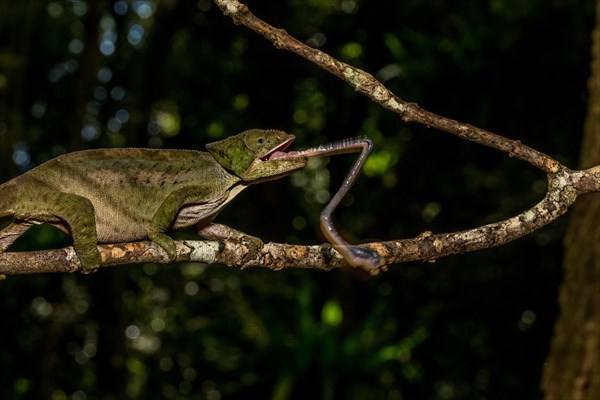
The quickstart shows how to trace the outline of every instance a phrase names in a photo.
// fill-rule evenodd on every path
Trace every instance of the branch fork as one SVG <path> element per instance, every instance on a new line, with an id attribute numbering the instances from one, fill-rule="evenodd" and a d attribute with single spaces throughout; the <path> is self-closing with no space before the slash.
<path id="1" fill-rule="evenodd" d="M 533 207 L 511 218 L 464 231 L 439 234 L 425 232 L 415 238 L 370 243 L 362 245 L 377 252 L 384 262 L 383 270 L 387 265 L 410 261 L 433 261 L 444 256 L 499 246 L 522 237 L 548 224 L 567 212 L 578 196 L 600 191 L 600 165 L 584 170 L 571 170 L 546 154 L 525 145 L 518 140 L 511 140 L 474 126 L 443 117 L 422 109 L 417 104 L 404 101 L 390 91 L 369 73 L 342 62 L 319 50 L 308 46 L 289 35 L 285 30 L 275 28 L 253 15 L 247 6 L 236 0 L 214 0 L 225 15 L 231 17 L 236 25 L 242 25 L 258 33 L 273 43 L 277 48 L 295 53 L 331 73 L 374 102 L 395 113 L 405 122 L 412 122 L 441 130 L 467 140 L 505 152 L 510 156 L 530 163 L 547 174 L 548 188 L 545 197 Z M 220 241 L 177 241 L 177 262 L 218 263 L 237 268 L 256 267 L 278 270 L 286 268 L 329 270 L 350 267 L 332 246 L 309 246 L 268 243 L 259 248 L 254 242 L 238 238 Z M 0 274 L 20 274 L 50 272 L 73 272 L 81 269 L 72 246 L 62 249 L 0 254 Z M 150 241 L 130 243 L 99 245 L 104 267 L 146 262 L 169 263 L 167 256 L 159 246 Z"/>

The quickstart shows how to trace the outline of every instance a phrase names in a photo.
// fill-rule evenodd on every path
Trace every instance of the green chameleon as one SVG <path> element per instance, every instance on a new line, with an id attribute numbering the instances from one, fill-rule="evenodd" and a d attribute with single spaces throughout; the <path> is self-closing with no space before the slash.
<path id="1" fill-rule="evenodd" d="M 171 261 L 176 257 L 175 241 L 165 233 L 177 229 L 194 226 L 201 238 L 214 239 L 244 235 L 240 232 L 225 226 L 211 223 L 217 214 L 238 194 L 249 185 L 280 178 L 304 167 L 310 154 L 299 152 L 282 152 L 294 141 L 294 136 L 281 131 L 255 129 L 206 145 L 208 151 L 141 149 L 134 148 L 89 150 L 65 154 L 49 161 L 5 183 L 0 186 L 0 217 L 13 217 L 12 221 L 0 231 L 0 253 L 4 252 L 15 240 L 34 224 L 48 224 L 56 227 L 72 236 L 74 248 L 85 274 L 100 268 L 101 259 L 97 243 L 120 243 L 150 239 L 163 248 Z M 368 249 L 349 246 L 342 241 L 337 243 L 350 263 L 371 271 L 379 265 L 379 257 Z"/>

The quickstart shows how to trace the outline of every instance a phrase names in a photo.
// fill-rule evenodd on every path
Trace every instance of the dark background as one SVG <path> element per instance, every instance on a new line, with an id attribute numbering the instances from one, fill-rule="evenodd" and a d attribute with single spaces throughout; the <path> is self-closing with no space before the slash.
<path id="1" fill-rule="evenodd" d="M 0 283 L 0 398 L 86 399 L 91 398 L 202 398 L 445 399 L 540 398 L 539 382 L 557 312 L 557 291 L 561 278 L 562 240 L 568 216 L 530 236 L 499 248 L 441 259 L 434 263 L 410 263 L 392 266 L 388 272 L 371 279 L 359 271 L 330 272 L 241 270 L 195 264 L 166 266 L 140 265 L 103 270 L 94 275 L 44 275 L 11 277 Z M 231 22 L 211 1 L 4 1 L 0 1 L 0 177 L 3 182 L 61 153 L 87 148 L 137 146 L 202 149 L 205 143 L 254 127 L 283 129 L 297 135 L 296 149 L 357 135 L 368 135 L 376 147 L 352 193 L 335 214 L 340 227 L 351 241 L 405 238 L 430 230 L 437 233 L 465 229 L 512 216 L 540 200 L 546 187 L 543 174 L 521 161 L 425 127 L 407 124 L 301 58 L 275 49 L 267 40 Z M 584 115 L 594 1 L 590 0 L 388 1 L 344 0 L 268 1 L 247 1 L 253 13 L 331 55 L 373 74 L 396 94 L 431 111 L 517 139 L 576 168 Z M 317 217 L 330 191 L 336 190 L 354 157 L 342 156 L 316 161 L 296 175 L 247 189 L 216 220 L 269 241 L 311 244 L 322 243 Z M 50 228 L 36 227 L 14 245 L 17 250 L 69 245 L 69 239 Z"/>

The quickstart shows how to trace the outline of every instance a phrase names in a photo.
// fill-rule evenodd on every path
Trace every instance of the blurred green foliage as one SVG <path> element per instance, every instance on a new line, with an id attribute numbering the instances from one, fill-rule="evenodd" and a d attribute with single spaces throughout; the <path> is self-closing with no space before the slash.
<path id="1" fill-rule="evenodd" d="M 531 236 L 500 248 L 438 260 L 435 264 L 412 263 L 394 266 L 386 273 L 370 279 L 355 271 L 332 272 L 239 270 L 207 265 L 135 266 L 102 271 L 92 276 L 14 276 L 0 283 L 3 328 L 0 332 L 0 399 L 187 398 L 457 399 L 540 398 L 539 380 L 555 317 L 565 218 Z M 1 1 L 0 6 L 0 174 L 3 181 L 65 151 L 108 146 L 140 146 L 203 149 L 203 144 L 252 127 L 285 129 L 297 135 L 296 149 L 360 134 L 371 137 L 376 145 L 362 176 L 336 215 L 340 226 L 353 241 L 410 237 L 427 230 L 439 232 L 463 229 L 510 216 L 537 202 L 545 190 L 544 176 L 529 166 L 501 154 L 419 126 L 408 125 L 302 59 L 277 50 L 263 38 L 232 23 L 208 0 Z M 257 15 L 330 54 L 374 74 L 404 100 L 527 143 L 575 168 L 585 107 L 593 0 L 383 1 L 350 0 L 253 2 L 246 2 Z M 318 213 L 347 170 L 351 156 L 315 161 L 293 177 L 247 189 L 217 220 L 270 241 L 319 244 Z M 18 242 L 20 250 L 64 245 L 68 239 L 51 229 L 37 228 Z"/>

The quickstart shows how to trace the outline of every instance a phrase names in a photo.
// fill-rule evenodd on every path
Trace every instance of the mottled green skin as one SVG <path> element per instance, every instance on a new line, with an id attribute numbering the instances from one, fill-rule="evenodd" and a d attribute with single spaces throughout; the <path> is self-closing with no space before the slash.
<path id="1" fill-rule="evenodd" d="M 92 272 L 100 266 L 101 260 L 96 243 L 117 243 L 150 239 L 161 246 L 171 259 L 175 259 L 175 243 L 165 232 L 175 229 L 209 224 L 219 211 L 242 190 L 251 184 L 282 177 L 304 166 L 307 161 L 301 157 L 282 160 L 261 160 L 270 150 L 293 140 L 293 136 L 280 131 L 264 130 L 250 130 L 206 146 L 209 152 L 179 150 L 127 149 L 104 149 L 75 152 L 55 158 L 0 186 L 0 217 L 13 216 L 13 222 L 0 231 L 0 253 L 6 249 L 33 224 L 46 223 L 55 226 L 72 235 L 75 249 L 85 272 Z"/>

